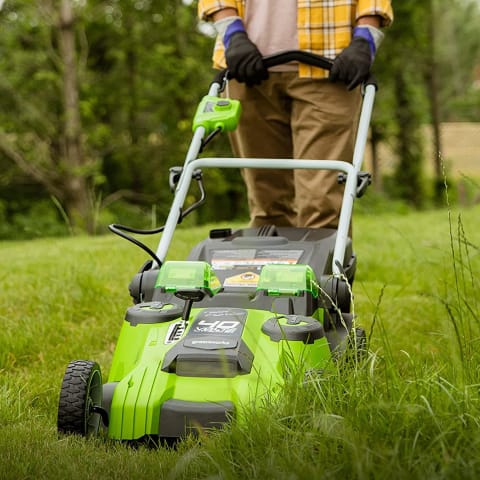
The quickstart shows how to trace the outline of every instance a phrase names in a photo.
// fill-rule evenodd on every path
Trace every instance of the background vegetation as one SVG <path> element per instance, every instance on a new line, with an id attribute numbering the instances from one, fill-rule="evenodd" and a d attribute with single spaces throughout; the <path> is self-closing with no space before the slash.
<path id="1" fill-rule="evenodd" d="M 205 30 L 196 20 L 196 2 L 181 0 L 38 0 L 5 0 L 0 11 L 0 173 L 0 238 L 24 238 L 80 232 L 104 232 L 107 224 L 114 221 L 140 226 L 163 223 L 170 201 L 167 178 L 169 166 L 182 164 L 191 136 L 191 118 L 212 77 L 210 62 L 213 39 L 199 32 Z M 454 0 L 450 2 L 402 0 L 393 2 L 396 17 L 376 60 L 376 71 L 381 86 L 372 128 L 373 171 L 376 189 L 384 196 L 398 198 L 416 207 L 427 206 L 441 198 L 443 175 L 441 160 L 442 146 L 439 125 L 446 121 L 477 121 L 480 117 L 480 91 L 474 82 L 475 69 L 480 63 L 479 2 L 474 0 Z M 209 171 L 207 191 L 213 202 L 195 217 L 198 223 L 229 218 L 245 218 L 245 201 L 242 183 L 236 170 Z M 394 172 L 383 172 L 377 148 L 380 142 L 390 146 L 397 158 Z M 433 153 L 427 157 L 421 125 L 433 125 Z M 229 154 L 229 147 L 224 139 L 215 141 L 209 155 Z M 425 165 L 433 165 L 434 178 L 425 177 Z"/>

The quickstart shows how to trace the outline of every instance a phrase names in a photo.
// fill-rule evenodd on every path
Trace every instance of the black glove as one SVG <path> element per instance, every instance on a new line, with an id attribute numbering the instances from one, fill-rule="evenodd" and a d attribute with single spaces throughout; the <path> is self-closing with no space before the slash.
<path id="1" fill-rule="evenodd" d="M 329 79 L 334 82 L 339 81 L 343 82 L 348 85 L 348 90 L 352 90 L 368 78 L 373 59 L 370 46 L 367 40 L 361 37 L 354 37 L 351 42 L 335 59 L 330 72 Z"/>
<path id="2" fill-rule="evenodd" d="M 249 86 L 259 84 L 264 80 L 268 78 L 268 71 L 263 62 L 262 56 L 255 44 L 250 40 L 245 32 L 237 32 L 231 37 L 227 48 L 225 52 L 225 57 L 230 77 L 245 83 Z"/>

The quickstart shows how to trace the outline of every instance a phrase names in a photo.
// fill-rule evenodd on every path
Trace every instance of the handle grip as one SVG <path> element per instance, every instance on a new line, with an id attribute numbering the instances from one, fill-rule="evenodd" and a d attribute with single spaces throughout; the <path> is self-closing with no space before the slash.
<path id="1" fill-rule="evenodd" d="M 329 71 L 333 65 L 333 61 L 325 57 L 308 52 L 297 50 L 286 51 L 277 53 L 263 57 L 266 68 L 270 68 L 279 65 L 295 61 L 324 69 Z M 212 83 L 217 83 L 222 86 L 221 91 L 223 90 L 226 79 L 229 79 L 228 69 L 222 69 L 215 76 Z"/>
<path id="2" fill-rule="evenodd" d="M 263 61 L 267 69 L 278 65 L 295 61 L 323 69 L 329 71 L 333 65 L 333 61 L 325 57 L 308 52 L 297 50 L 293 50 L 282 52 L 263 57 Z"/>
<path id="3" fill-rule="evenodd" d="M 302 63 L 329 71 L 331 70 L 333 64 L 333 60 L 313 53 L 299 50 L 289 50 L 262 57 L 266 68 L 270 68 L 276 66 L 294 61 Z M 220 71 L 216 74 L 212 83 L 218 83 L 221 87 L 220 91 L 223 90 L 226 80 L 229 79 L 229 75 L 228 68 Z M 364 82 L 364 86 L 371 84 L 377 88 L 377 84 L 375 78 L 370 74 L 369 78 Z"/>

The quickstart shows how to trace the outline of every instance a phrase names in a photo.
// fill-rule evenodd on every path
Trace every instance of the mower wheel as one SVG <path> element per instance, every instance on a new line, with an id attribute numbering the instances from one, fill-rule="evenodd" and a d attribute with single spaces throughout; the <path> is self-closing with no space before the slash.
<path id="1" fill-rule="evenodd" d="M 73 434 L 84 436 L 97 435 L 100 422 L 100 417 L 99 413 L 95 412 L 94 407 L 102 406 L 102 377 L 100 367 L 96 362 L 81 360 L 76 360 L 69 363 L 65 372 L 61 388 L 58 410 L 57 424 L 57 428 L 60 433 Z"/>

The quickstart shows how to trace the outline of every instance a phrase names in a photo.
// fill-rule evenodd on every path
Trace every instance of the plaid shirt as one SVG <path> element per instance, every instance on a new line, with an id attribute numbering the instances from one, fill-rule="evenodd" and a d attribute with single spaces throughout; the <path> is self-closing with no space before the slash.
<path id="1" fill-rule="evenodd" d="M 297 20 L 299 49 L 315 53 L 332 59 L 350 43 L 353 27 L 357 19 L 363 16 L 376 15 L 382 18 L 382 27 L 388 26 L 393 21 L 393 13 L 390 0 L 298 0 Z M 198 0 L 198 12 L 200 19 L 208 21 L 210 16 L 220 10 L 228 7 L 237 9 L 239 16 L 243 18 L 246 0 Z M 223 40 L 217 37 L 213 56 L 214 66 L 218 68 L 225 68 Z M 328 74 L 323 70 L 300 64 L 299 69 L 299 76 L 306 77 L 324 78 Z"/>

